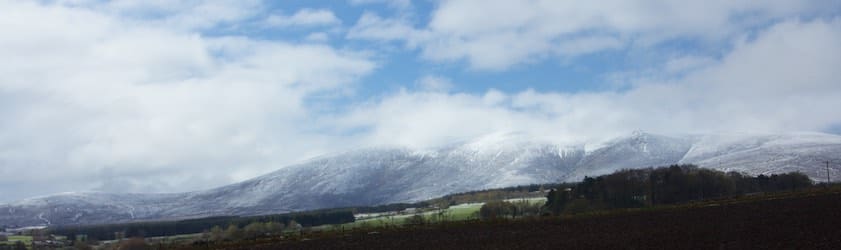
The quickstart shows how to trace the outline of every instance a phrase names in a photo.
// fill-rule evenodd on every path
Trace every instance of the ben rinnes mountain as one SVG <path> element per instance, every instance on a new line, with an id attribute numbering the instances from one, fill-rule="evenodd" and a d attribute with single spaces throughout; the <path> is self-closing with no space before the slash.
<path id="1" fill-rule="evenodd" d="M 826 174 L 822 161 L 841 162 L 841 136 L 821 133 L 798 133 L 763 135 L 748 135 L 740 134 L 718 135 L 668 136 L 639 132 L 629 135 L 609 141 L 597 149 L 589 150 L 582 146 L 565 146 L 533 140 L 514 134 L 488 136 L 431 150 L 413 150 L 406 148 L 370 148 L 321 157 L 243 182 L 202 191 L 171 194 L 68 193 L 29 199 L 0 205 L 0 225 L 13 226 L 82 224 L 203 217 L 221 215 L 250 215 L 338 207 L 418 201 L 458 192 L 517 185 L 566 181 L 578 181 L 585 176 L 605 174 L 624 168 L 638 168 L 681 163 L 694 163 L 703 167 L 754 174 L 766 174 L 799 171 L 817 180 L 823 180 Z M 834 171 L 831 178 L 838 179 L 841 173 Z"/>

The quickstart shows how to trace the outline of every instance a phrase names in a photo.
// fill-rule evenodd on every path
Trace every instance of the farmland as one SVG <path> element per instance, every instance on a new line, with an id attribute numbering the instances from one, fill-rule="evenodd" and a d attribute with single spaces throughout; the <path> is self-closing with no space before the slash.
<path id="1" fill-rule="evenodd" d="M 360 219 L 354 222 L 341 225 L 345 228 L 353 228 L 380 227 L 390 225 L 399 226 L 409 223 L 409 219 L 413 216 L 417 215 L 421 216 L 426 221 L 435 221 L 439 220 L 456 221 L 478 218 L 474 214 L 478 212 L 482 205 L 482 203 L 470 203 L 453 206 L 442 210 L 436 210 L 422 211 L 415 213 L 393 214 L 394 215 L 387 214 L 365 219 Z M 335 226 L 328 226 L 331 228 L 335 228 Z"/>
<path id="2" fill-rule="evenodd" d="M 484 202 L 478 202 L 476 203 L 470 203 L 454 205 L 442 210 L 430 209 L 413 213 L 392 213 L 370 214 L 364 214 L 358 217 L 356 221 L 351 223 L 347 223 L 339 226 L 321 226 L 315 230 L 342 228 L 346 229 L 359 228 L 366 228 L 388 226 L 400 226 L 409 223 L 409 219 L 416 215 L 420 215 L 426 221 L 432 222 L 449 221 L 459 221 L 479 219 L 478 213 Z M 505 201 L 514 202 L 526 202 L 530 204 L 542 204 L 546 202 L 546 197 L 537 197 L 533 198 L 528 198 L 508 199 Z"/>
<path id="3" fill-rule="evenodd" d="M 302 241 L 281 241 L 253 243 L 239 242 L 225 248 L 256 249 L 323 249 L 328 248 L 351 249 L 424 249 L 432 247 L 439 249 L 512 249 L 603 248 L 614 249 L 618 248 L 703 249 L 719 248 L 728 249 L 796 248 L 803 249 L 828 249 L 841 244 L 841 191 L 814 191 L 751 196 L 645 209 L 616 210 L 572 216 L 539 219 L 456 222 L 423 226 L 387 229 L 381 228 L 371 231 L 361 230 Z"/>
<path id="4" fill-rule="evenodd" d="M 27 247 L 28 248 L 31 246 L 32 238 L 31 236 L 19 236 L 15 235 L 17 236 L 8 236 L 8 241 L 4 242 L 0 242 L 0 245 L 13 245 L 18 241 L 23 242 Z"/>

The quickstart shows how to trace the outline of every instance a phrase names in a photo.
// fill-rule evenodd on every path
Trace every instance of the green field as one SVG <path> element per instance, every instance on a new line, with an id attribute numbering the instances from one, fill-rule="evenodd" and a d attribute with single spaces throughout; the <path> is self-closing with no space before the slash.
<path id="1" fill-rule="evenodd" d="M 354 222 L 340 225 L 327 225 L 314 228 L 316 230 L 327 230 L 345 228 L 343 229 L 364 228 L 390 226 L 398 226 L 406 224 L 408 219 L 415 215 L 419 215 L 423 216 L 425 221 L 432 222 L 439 222 L 440 220 L 449 221 L 460 221 L 472 219 L 478 219 L 478 212 L 484 203 L 469 203 L 467 204 L 461 204 L 452 206 L 442 211 L 434 210 L 429 210 L 413 214 L 390 215 L 358 220 Z M 538 197 L 534 198 L 510 199 L 507 202 L 527 202 L 531 204 L 542 204 L 546 202 L 546 197 Z"/>
<path id="2" fill-rule="evenodd" d="M 32 238 L 31 236 L 9 236 L 7 242 L 0 242 L 0 244 L 4 244 L 11 245 L 15 244 L 15 242 L 20 241 L 24 243 L 27 247 L 27 248 L 31 248 Z"/>
<path id="3" fill-rule="evenodd" d="M 407 214 L 385 215 L 377 217 L 364 219 L 360 219 L 354 222 L 338 225 L 325 225 L 312 228 L 315 230 L 333 230 L 340 229 L 369 228 L 375 227 L 398 226 L 405 225 L 410 217 L 417 215 L 423 216 L 424 220 L 430 222 L 438 222 L 439 220 L 454 221 L 466 220 L 476 218 L 475 215 L 481 207 L 483 203 L 471 203 L 452 206 L 442 211 L 434 210 L 427 210 L 411 214 Z"/>
<path id="4" fill-rule="evenodd" d="M 454 206 L 447 209 L 447 215 L 448 219 L 457 220 L 478 219 L 477 215 L 483 203 L 474 203 L 470 204 L 467 204 Z"/>
<path id="5" fill-rule="evenodd" d="M 8 238 L 9 242 L 21 241 L 28 245 L 30 245 L 32 241 L 32 237 L 30 236 L 9 236 Z"/>

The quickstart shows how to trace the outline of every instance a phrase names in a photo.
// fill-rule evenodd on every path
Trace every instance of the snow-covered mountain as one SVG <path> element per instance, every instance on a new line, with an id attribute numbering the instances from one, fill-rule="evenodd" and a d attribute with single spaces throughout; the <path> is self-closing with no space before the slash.
<path id="1" fill-rule="evenodd" d="M 221 215 L 250 215 L 338 207 L 419 201 L 458 192 L 527 184 L 580 180 L 584 176 L 606 174 L 622 168 L 637 168 L 682 163 L 693 163 L 701 166 L 729 171 L 733 170 L 753 174 L 764 174 L 799 171 L 817 180 L 825 178 L 824 161 L 841 162 L 841 136 L 818 133 L 799 133 L 767 135 L 724 134 L 716 135 L 668 136 L 636 132 L 630 135 L 612 140 L 593 150 L 587 152 L 585 145 L 563 146 L 517 134 L 495 134 L 434 149 L 416 150 L 405 148 L 374 148 L 357 150 L 313 159 L 301 164 L 285 167 L 275 172 L 246 181 L 205 191 L 171 194 L 68 193 L 29 199 L 8 204 L 0 204 L 0 224 L 10 226 L 105 223 L 129 221 L 187 218 Z M 841 178 L 841 173 L 834 171 L 833 179 Z"/>

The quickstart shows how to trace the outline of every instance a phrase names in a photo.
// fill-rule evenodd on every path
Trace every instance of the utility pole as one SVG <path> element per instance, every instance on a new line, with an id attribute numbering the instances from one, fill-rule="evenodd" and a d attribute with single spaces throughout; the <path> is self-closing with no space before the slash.
<path id="1" fill-rule="evenodd" d="M 826 161 L 826 163 L 825 161 L 826 165 L 827 181 L 827 185 L 831 184 L 830 183 L 830 174 L 829 169 L 830 161 Z"/>

